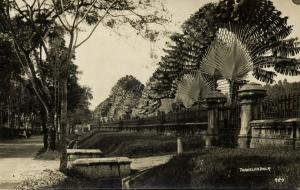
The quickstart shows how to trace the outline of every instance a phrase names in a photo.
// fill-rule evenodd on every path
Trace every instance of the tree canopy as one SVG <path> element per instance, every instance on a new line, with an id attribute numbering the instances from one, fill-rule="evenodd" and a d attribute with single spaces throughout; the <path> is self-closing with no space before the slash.
<path id="1" fill-rule="evenodd" d="M 134 77 L 130 75 L 127 75 L 127 76 L 120 78 L 116 84 L 112 87 L 111 92 L 108 98 L 104 101 L 98 105 L 94 112 L 94 115 L 98 115 L 101 118 L 105 118 L 110 120 L 125 119 L 130 117 L 134 108 L 136 107 L 142 94 L 143 88 L 144 90 L 144 85 L 138 80 Z"/>
<path id="2" fill-rule="evenodd" d="M 287 17 L 282 16 L 282 13 L 276 9 L 271 0 L 245 0 L 237 3 L 233 0 L 222 0 L 217 3 L 209 3 L 203 6 L 186 21 L 182 26 L 182 32 L 174 34 L 171 38 L 171 42 L 165 51 L 166 55 L 162 57 L 158 68 L 150 79 L 149 82 L 150 89 L 149 98 L 155 99 L 159 100 L 163 98 L 174 98 L 179 84 L 185 74 L 194 72 L 200 69 L 206 82 L 214 89 L 216 86 L 216 80 L 225 79 L 230 82 L 244 80 L 244 76 L 251 71 L 253 76 L 257 79 L 267 83 L 273 83 L 276 73 L 295 76 L 299 74 L 299 62 L 293 56 L 300 52 L 298 38 L 288 38 L 292 30 L 292 26 L 287 24 Z M 274 68 L 272 70 L 265 68 Z"/>

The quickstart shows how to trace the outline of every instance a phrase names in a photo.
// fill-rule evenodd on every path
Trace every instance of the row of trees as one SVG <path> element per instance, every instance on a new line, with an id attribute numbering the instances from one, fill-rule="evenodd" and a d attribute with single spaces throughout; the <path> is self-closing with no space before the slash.
<path id="1" fill-rule="evenodd" d="M 277 84 L 273 85 L 265 85 L 264 87 L 267 91 L 267 95 L 265 99 L 270 100 L 275 100 L 279 98 L 284 97 L 291 95 L 299 95 L 300 93 L 300 82 L 288 82 L 285 78 L 283 81 L 279 80 Z"/>
<path id="2" fill-rule="evenodd" d="M 144 86 L 141 82 L 131 75 L 127 75 L 127 76 L 120 78 L 114 86 L 112 87 L 111 92 L 108 98 L 102 102 L 96 107 L 94 111 L 94 115 L 96 120 L 101 119 L 102 121 L 123 119 L 130 118 L 133 110 L 137 105 L 141 96 Z"/>
<path id="3" fill-rule="evenodd" d="M 293 57 L 300 52 L 299 42 L 297 38 L 289 38 L 292 28 L 287 22 L 288 17 L 283 17 L 280 11 L 276 10 L 271 0 L 245 0 L 241 1 L 227 0 L 222 0 L 218 3 L 210 3 L 203 6 L 182 25 L 182 32 L 173 34 L 163 57 L 162 57 L 158 68 L 150 78 L 143 93 L 139 113 L 146 115 L 154 113 L 160 105 L 162 99 L 170 98 L 179 100 L 189 106 L 203 98 L 205 92 L 217 90 L 226 90 L 230 97 L 231 102 L 235 102 L 237 89 L 246 82 L 250 73 L 257 79 L 270 84 L 274 82 L 277 73 L 294 76 L 300 74 L 299 66 L 300 62 Z"/>
<path id="4" fill-rule="evenodd" d="M 5 0 L 0 2 L 0 19 L 1 37 L 11 44 L 11 48 L 18 62 L 20 70 L 27 78 L 42 108 L 39 113 L 43 115 L 44 121 L 44 146 L 54 151 L 56 135 L 59 134 L 60 142 L 62 149 L 60 169 L 65 170 L 67 165 L 66 152 L 66 138 L 67 124 L 69 123 L 68 102 L 69 87 L 72 79 L 72 67 L 76 49 L 87 41 L 99 26 L 108 27 L 112 29 L 116 29 L 121 26 L 129 26 L 146 38 L 154 41 L 158 34 L 151 26 L 153 24 L 162 24 L 169 19 L 160 13 L 165 13 L 164 5 L 157 1 L 141 0 L 137 1 L 121 0 L 38 0 L 32 1 L 18 0 Z M 89 34 L 80 42 L 78 37 L 84 26 L 90 29 Z M 56 123 L 60 123 L 59 131 L 57 132 Z M 50 138 L 48 138 L 48 131 L 49 128 Z M 48 147 L 48 139 L 50 142 Z"/>
<path id="5" fill-rule="evenodd" d="M 247 78 L 250 73 L 258 80 L 271 84 L 275 81 L 276 73 L 295 76 L 299 74 L 299 61 L 292 57 L 300 51 L 299 43 L 297 38 L 288 38 L 293 28 L 287 24 L 287 17 L 283 17 L 280 11 L 276 10 L 273 4 L 270 0 L 246 0 L 242 1 L 226 0 L 222 0 L 218 3 L 210 3 L 203 6 L 182 25 L 182 32 L 173 34 L 170 38 L 170 42 L 167 44 L 168 48 L 164 50 L 165 54 L 161 59 L 156 70 L 150 78 L 145 87 L 138 104 L 133 110 L 132 116 L 139 116 L 141 117 L 153 114 L 167 102 L 175 102 L 190 107 L 199 101 L 211 91 L 220 90 L 228 94 L 230 102 L 234 102 L 237 96 L 237 91 L 241 86 L 247 82 Z"/>
<path id="6" fill-rule="evenodd" d="M 43 125 L 43 131 L 45 138 L 45 148 L 48 148 L 48 138 L 47 140 L 48 129 L 46 124 L 46 120 L 43 107 L 35 94 L 28 78 L 24 74 L 23 70 L 21 68 L 16 55 L 13 51 L 13 44 L 6 38 L 2 36 L 0 49 L 1 61 L 0 59 L 1 67 L 0 71 L 1 73 L 0 78 L 1 84 L 0 95 L 0 125 L 15 128 L 27 128 L 29 124 L 33 128 L 39 128 Z M 91 91 L 88 87 L 83 87 L 78 84 L 78 70 L 76 65 L 72 64 L 70 70 L 70 75 L 68 89 L 71 95 L 67 97 L 70 103 L 68 106 L 69 116 L 75 116 L 76 120 L 74 119 L 69 122 L 70 125 L 68 133 L 71 133 L 75 125 L 87 121 L 91 115 L 89 108 L 89 100 L 92 98 Z M 49 94 L 55 101 L 53 106 L 55 119 L 53 117 L 55 131 L 58 131 L 60 123 L 60 112 L 61 86 L 59 85 L 60 77 L 59 69 L 54 74 L 53 63 L 59 63 L 49 59 L 48 62 L 43 64 L 37 70 L 43 81 L 50 90 Z M 58 134 L 55 139 L 59 139 Z M 55 51 L 52 48 L 51 51 Z"/>

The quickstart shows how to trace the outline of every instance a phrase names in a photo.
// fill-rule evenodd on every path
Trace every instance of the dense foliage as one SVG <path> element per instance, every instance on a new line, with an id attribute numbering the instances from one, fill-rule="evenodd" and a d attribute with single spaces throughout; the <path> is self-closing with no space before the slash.
<path id="1" fill-rule="evenodd" d="M 0 45 L 0 87 L 1 85 L 0 94 L 0 126 L 4 126 L 16 128 L 28 128 L 39 131 L 42 124 L 44 109 L 35 92 L 29 78 L 25 76 L 24 71 L 14 51 L 13 44 L 6 34 L 4 29 L 2 29 L 0 37 L 1 42 Z M 60 112 L 60 101 L 61 93 L 59 93 L 59 78 L 63 73 L 61 72 L 63 63 L 65 60 L 65 42 L 63 38 L 63 32 L 60 27 L 56 27 L 51 33 L 49 39 L 49 55 L 47 59 L 36 63 L 36 77 L 37 83 L 41 91 L 45 90 L 50 95 L 46 98 L 49 105 L 50 108 L 53 109 L 53 117 L 59 118 Z M 71 64 L 69 68 L 69 81 L 68 90 L 70 93 L 68 97 L 68 109 L 71 118 L 76 114 L 76 119 L 70 120 L 70 124 L 73 125 L 84 122 L 90 117 L 89 104 L 89 100 L 92 99 L 90 89 L 86 87 L 82 87 L 78 82 L 78 75 L 80 74 L 76 65 Z"/>
<path id="2" fill-rule="evenodd" d="M 143 88 L 144 90 L 144 85 L 139 81 L 131 75 L 128 75 L 118 80 L 117 84 L 115 84 L 111 90 L 111 93 L 108 98 L 101 103 L 97 107 L 94 112 L 94 115 L 97 115 L 99 119 L 100 118 L 105 118 L 110 120 L 114 120 L 122 118 L 129 118 L 132 112 L 132 109 L 136 107 L 139 100 L 142 94 Z"/>
<path id="3" fill-rule="evenodd" d="M 299 75 L 299 62 L 292 57 L 300 52 L 298 38 L 288 38 L 293 28 L 287 24 L 287 17 L 283 17 L 280 11 L 276 10 L 273 4 L 270 0 L 249 0 L 241 1 L 237 3 L 232 0 L 223 0 L 218 3 L 210 3 L 203 6 L 186 21 L 182 26 L 182 33 L 176 33 L 171 38 L 171 42 L 165 51 L 166 55 L 162 57 L 161 61 L 158 68 L 149 81 L 149 93 L 148 98 L 158 100 L 169 97 L 174 98 L 176 94 L 178 85 L 186 73 L 193 73 L 200 69 L 205 80 L 213 90 L 217 87 L 216 80 L 225 79 L 230 83 L 230 88 L 235 90 L 234 83 L 242 83 L 246 76 L 251 70 L 254 77 L 264 82 L 273 83 L 276 73 L 288 75 Z M 274 71 L 267 69 L 269 67 L 273 67 Z"/>
<path id="4" fill-rule="evenodd" d="M 296 95 L 299 96 L 300 94 L 300 82 L 287 82 L 286 78 L 285 80 L 281 81 L 280 79 L 277 83 L 278 84 L 270 85 L 265 85 L 264 87 L 267 91 L 267 95 L 265 99 L 269 99 L 271 100 L 278 99 L 283 97 Z"/>
<path id="5" fill-rule="evenodd" d="M 150 84 L 151 82 L 148 82 L 142 92 L 141 98 L 139 99 L 138 103 L 134 109 L 133 108 L 132 116 L 135 117 L 139 117 L 148 116 L 152 114 L 155 114 L 155 112 L 161 105 L 161 100 L 157 99 L 150 98 Z M 151 79 L 149 80 L 151 81 Z"/>

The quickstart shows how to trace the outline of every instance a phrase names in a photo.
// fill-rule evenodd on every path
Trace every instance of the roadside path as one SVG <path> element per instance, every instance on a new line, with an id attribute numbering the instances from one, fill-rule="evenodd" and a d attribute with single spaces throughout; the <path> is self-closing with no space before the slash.
<path id="1" fill-rule="evenodd" d="M 27 178 L 34 175 L 37 175 L 46 169 L 58 169 L 59 165 L 59 160 L 38 160 L 32 159 L 37 152 L 37 151 L 43 147 L 42 140 L 42 136 L 34 136 L 29 139 L 19 139 L 3 141 L 0 141 L 0 189 L 12 189 L 16 187 L 18 183 Z"/>
<path id="2" fill-rule="evenodd" d="M 57 170 L 59 166 L 59 160 L 37 160 L 33 159 L 38 150 L 43 147 L 42 141 L 42 137 L 38 136 L 34 136 L 29 139 L 19 139 L 3 141 L 0 141 L 0 189 L 13 189 L 22 181 L 27 178 L 32 176 L 39 175 L 42 171 L 46 169 Z M 171 159 L 172 155 L 166 155 L 164 156 L 156 156 L 141 158 L 132 158 L 131 168 L 135 170 L 141 170 L 149 168 L 166 163 Z"/>

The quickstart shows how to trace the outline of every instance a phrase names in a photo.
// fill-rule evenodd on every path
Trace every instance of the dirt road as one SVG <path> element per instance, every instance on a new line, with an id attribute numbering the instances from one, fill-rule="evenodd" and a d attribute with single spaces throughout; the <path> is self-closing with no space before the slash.
<path id="1" fill-rule="evenodd" d="M 33 137 L 30 139 L 21 139 L 5 141 L 0 142 L 0 189 L 12 189 L 16 187 L 18 183 L 27 178 L 31 176 L 38 175 L 45 169 L 52 169 L 56 170 L 59 166 L 59 160 L 38 160 L 32 159 L 38 150 L 42 148 L 42 137 Z M 162 164 L 168 162 L 172 155 L 167 155 L 165 156 L 157 156 L 142 158 L 137 158 L 132 160 L 131 168 L 135 170 L 140 170 Z"/>
<path id="2" fill-rule="evenodd" d="M 45 169 L 58 169 L 59 165 L 59 161 L 57 160 L 50 161 L 42 160 L 37 160 L 33 159 L 34 155 L 36 154 L 38 150 L 42 148 L 43 144 L 42 143 L 42 137 L 33 137 L 29 139 L 20 139 L 4 141 L 0 142 L 0 189 L 11 189 L 15 187 L 19 182 L 28 177 L 33 175 L 37 175 Z"/>

